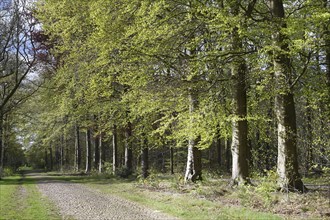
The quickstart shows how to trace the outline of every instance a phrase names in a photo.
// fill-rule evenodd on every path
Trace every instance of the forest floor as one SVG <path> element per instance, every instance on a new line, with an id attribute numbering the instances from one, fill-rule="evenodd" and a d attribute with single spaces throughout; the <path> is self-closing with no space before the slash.
<path id="1" fill-rule="evenodd" d="M 53 172 L 48 173 L 38 172 L 29 172 L 18 182 L 15 194 L 19 193 L 21 198 L 26 198 L 26 185 L 34 185 L 40 195 L 41 202 L 51 212 L 37 219 L 169 219 L 330 219 L 330 192 L 327 178 L 311 179 L 306 180 L 311 190 L 307 193 L 302 194 L 294 193 L 281 193 L 273 191 L 273 182 L 268 179 L 260 179 L 257 186 L 247 186 L 234 189 L 228 186 L 228 180 L 210 176 L 206 176 L 204 181 L 196 184 L 184 185 L 180 176 L 159 174 L 150 176 L 147 180 L 137 178 L 127 179 L 118 178 L 111 175 L 92 175 L 64 174 Z M 12 219 L 10 215 L 2 215 L 7 211 L 7 207 L 1 207 L 0 219 Z M 16 206 L 30 206 L 29 202 L 18 199 Z M 0 188 L 15 182 L 6 180 L 0 181 Z M 15 219 L 25 219 L 24 215 Z"/>

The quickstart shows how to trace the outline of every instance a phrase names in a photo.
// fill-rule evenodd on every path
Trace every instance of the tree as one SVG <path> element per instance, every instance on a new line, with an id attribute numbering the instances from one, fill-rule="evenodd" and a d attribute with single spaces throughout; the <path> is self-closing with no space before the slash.
<path id="1" fill-rule="evenodd" d="M 290 51 L 287 42 L 288 37 L 283 32 L 283 28 L 286 28 L 285 13 L 283 3 L 281 0 L 270 0 L 270 8 L 272 16 L 273 28 L 273 35 L 272 35 L 274 47 L 273 56 L 274 73 L 278 94 L 275 100 L 275 112 L 277 121 L 278 143 L 278 157 L 277 170 L 279 177 L 279 181 L 280 187 L 284 190 L 289 190 L 296 189 L 302 192 L 306 190 L 302 182 L 301 177 L 298 171 L 298 166 L 297 143 L 296 136 L 297 134 L 294 95 L 292 89 L 291 77 L 292 73 L 290 57 L 288 56 L 286 51 Z"/>
<path id="2" fill-rule="evenodd" d="M 1 3 L 0 8 L 1 13 L 0 18 L 1 35 L 0 42 L 0 70 L 1 74 L 0 91 L 0 177 L 1 177 L 4 164 L 5 143 L 3 139 L 3 134 L 4 130 L 3 125 L 3 121 L 7 115 L 25 101 L 36 91 L 36 86 L 29 84 L 27 79 L 31 78 L 31 74 L 36 63 L 36 56 L 32 34 L 35 28 L 35 21 L 31 15 L 26 0 L 14 0 Z"/>

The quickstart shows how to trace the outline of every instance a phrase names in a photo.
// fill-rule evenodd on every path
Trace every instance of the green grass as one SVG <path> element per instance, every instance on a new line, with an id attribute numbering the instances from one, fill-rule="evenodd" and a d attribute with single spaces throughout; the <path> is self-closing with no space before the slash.
<path id="1" fill-rule="evenodd" d="M 61 219 L 54 207 L 52 203 L 46 198 L 42 196 L 38 190 L 34 180 L 30 179 L 23 179 L 18 176 L 14 176 L 10 177 L 7 177 L 1 180 L 0 181 L 0 220 L 7 219 L 38 219 L 36 220 Z"/>

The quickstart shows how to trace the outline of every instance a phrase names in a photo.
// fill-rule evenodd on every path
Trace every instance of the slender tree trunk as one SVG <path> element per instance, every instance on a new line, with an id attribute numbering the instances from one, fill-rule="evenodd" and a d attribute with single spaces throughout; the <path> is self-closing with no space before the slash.
<path id="1" fill-rule="evenodd" d="M 49 159 L 50 165 L 49 168 L 51 172 L 53 169 L 53 163 L 54 165 L 53 158 L 53 150 L 51 146 L 49 148 Z"/>
<path id="2" fill-rule="evenodd" d="M 100 147 L 99 143 L 100 145 L 99 141 L 100 142 L 99 138 L 100 140 L 100 135 L 97 135 L 96 137 L 95 135 L 94 142 L 95 149 L 94 154 L 95 152 L 94 156 L 95 154 L 94 159 L 94 168 L 97 170 L 99 166 L 100 158 Z"/>
<path id="3" fill-rule="evenodd" d="M 248 160 L 249 154 L 247 138 L 248 129 L 247 122 L 247 109 L 246 72 L 247 70 L 244 58 L 238 57 L 234 60 L 231 71 L 232 77 L 234 83 L 233 88 L 233 112 L 234 116 L 232 124 L 232 143 L 231 147 L 232 153 L 232 178 L 233 184 L 245 184 L 248 180 Z M 233 31 L 233 42 L 232 46 L 234 51 L 242 51 L 242 42 L 238 34 L 237 27 Z"/>
<path id="4" fill-rule="evenodd" d="M 146 142 L 145 140 L 145 145 L 142 150 L 141 155 L 141 166 L 142 174 L 143 178 L 147 178 L 149 175 L 148 168 L 149 170 L 149 161 L 148 155 L 149 153 L 147 145 L 146 147 Z"/>
<path id="5" fill-rule="evenodd" d="M 274 20 L 275 29 L 273 33 L 273 43 L 275 48 L 274 53 L 274 74 L 278 91 L 275 100 L 275 113 L 277 120 L 278 151 L 277 172 L 279 176 L 279 184 L 282 190 L 298 190 L 302 192 L 306 189 L 305 188 L 298 170 L 296 138 L 297 134 L 294 95 L 292 91 L 290 78 L 291 74 L 291 66 L 290 59 L 287 55 L 289 48 L 286 42 L 288 37 L 281 33 L 281 29 L 286 27 L 286 24 L 284 20 L 285 14 L 282 0 L 270 0 L 270 7 Z"/>
<path id="6" fill-rule="evenodd" d="M 170 171 L 173 176 L 174 173 L 174 151 L 173 147 L 170 147 Z"/>
<path id="7" fill-rule="evenodd" d="M 327 79 L 328 95 L 328 101 L 330 104 L 330 31 L 328 27 L 327 27 L 330 21 L 330 19 L 326 22 L 325 23 L 324 28 L 325 30 L 323 35 L 324 35 L 325 46 L 326 62 L 326 75 Z M 330 10 L 330 4 L 328 0 L 323 0 L 324 2 L 324 7 L 329 10 Z M 329 110 L 330 112 L 330 109 L 328 109 Z"/>
<path id="8" fill-rule="evenodd" d="M 104 152 L 103 151 L 103 145 L 102 140 L 103 142 L 103 136 L 101 132 L 98 139 L 99 143 L 99 155 L 98 160 L 99 158 L 98 165 L 98 169 L 99 173 L 102 173 L 102 170 L 103 160 L 102 160 Z"/>
<path id="9" fill-rule="evenodd" d="M 307 119 L 307 127 L 306 125 L 307 133 L 307 149 L 306 166 L 305 164 L 306 169 L 306 173 L 308 173 L 312 165 L 313 161 L 313 137 L 312 120 L 312 112 L 310 107 L 309 106 L 310 105 L 308 101 L 307 101 L 306 105 L 308 106 L 307 108 L 307 113 L 306 111 Z"/>
<path id="10" fill-rule="evenodd" d="M 48 170 L 49 169 L 48 158 L 47 147 L 44 151 L 44 155 L 45 159 L 44 157 L 45 161 L 45 167 L 44 165 L 45 170 Z"/>
<path id="11" fill-rule="evenodd" d="M 4 159 L 5 147 L 4 134 L 3 130 L 4 132 L 4 122 L 3 124 L 4 117 L 2 113 L 0 113 L 0 149 L 1 147 L 0 152 L 0 179 L 2 178 L 4 166 Z"/>
<path id="12" fill-rule="evenodd" d="M 91 133 L 90 129 L 87 129 L 86 132 L 86 166 L 85 173 L 89 173 L 91 172 L 92 164 L 92 156 L 91 139 Z"/>
<path id="13" fill-rule="evenodd" d="M 65 145 L 64 134 L 62 134 L 61 139 L 60 154 L 60 171 L 63 172 L 64 162 L 64 155 L 65 157 L 64 153 Z"/>
<path id="14" fill-rule="evenodd" d="M 131 174 L 133 167 L 133 162 L 132 164 L 133 154 L 131 145 L 131 141 L 130 139 L 132 135 L 132 127 L 130 122 L 129 121 L 125 130 L 125 136 L 126 140 L 125 145 L 125 166 L 127 169 L 129 174 L 130 172 Z"/>
<path id="15" fill-rule="evenodd" d="M 228 173 L 231 173 L 232 156 L 231 153 L 231 144 L 229 139 L 226 139 L 225 142 L 225 146 L 226 154 L 225 152 L 226 164 L 226 169 Z"/>
<path id="16" fill-rule="evenodd" d="M 219 168 L 222 168 L 223 161 L 222 158 L 222 146 L 220 137 L 219 136 L 216 140 L 215 145 L 216 143 L 217 155 L 217 161 Z"/>
<path id="17" fill-rule="evenodd" d="M 113 174 L 116 174 L 116 171 L 118 167 L 118 154 L 117 137 L 117 129 L 116 125 L 113 125 L 113 136 L 112 140 L 113 144 L 112 143 L 113 149 L 112 155 L 113 159 L 112 162 Z"/>
<path id="18" fill-rule="evenodd" d="M 202 180 L 202 169 L 201 156 L 201 152 L 196 146 L 196 141 L 192 134 L 188 141 L 188 150 L 187 161 L 185 177 L 185 182 L 189 182 L 190 181 L 195 182 L 198 180 Z M 197 106 L 197 99 L 195 94 L 191 91 L 189 95 L 190 108 L 189 109 L 190 114 L 193 114 L 194 111 Z M 193 118 L 192 120 L 191 124 L 192 122 L 193 124 Z"/>
<path id="19" fill-rule="evenodd" d="M 80 130 L 78 125 L 76 123 L 75 128 L 75 170 L 78 171 L 81 169 L 81 153 L 80 136 Z"/>

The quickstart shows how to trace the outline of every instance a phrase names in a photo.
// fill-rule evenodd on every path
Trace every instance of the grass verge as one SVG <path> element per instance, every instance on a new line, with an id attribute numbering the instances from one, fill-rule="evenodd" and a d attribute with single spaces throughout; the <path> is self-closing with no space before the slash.
<path id="1" fill-rule="evenodd" d="M 61 219 L 53 205 L 48 199 L 42 196 L 38 190 L 34 180 L 23 178 L 19 176 L 11 176 L 0 180 L 0 220 L 13 219 L 35 219 L 40 220 L 47 219 Z"/>

